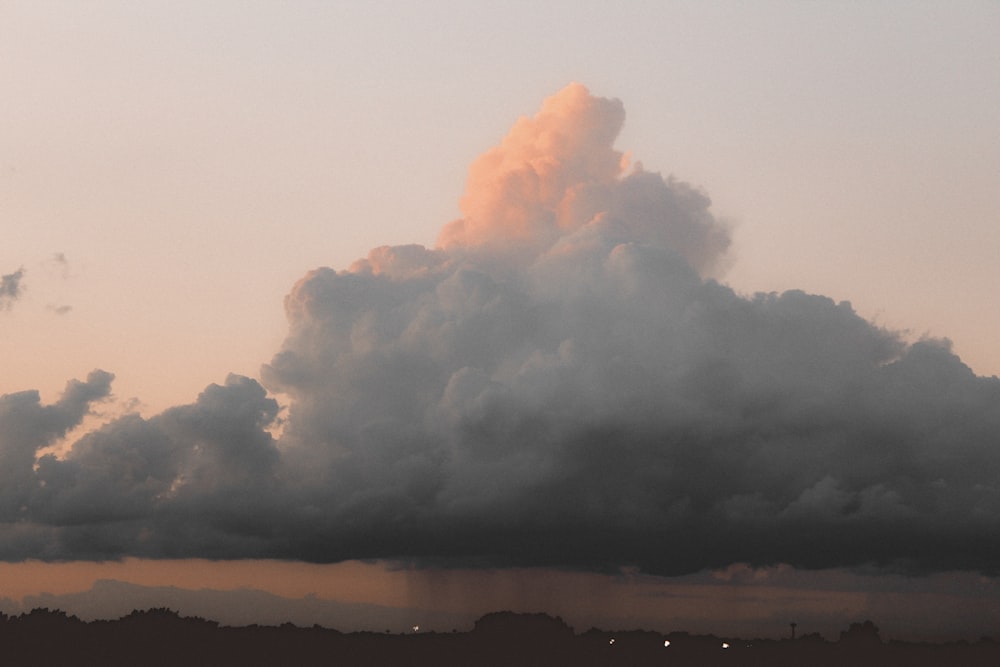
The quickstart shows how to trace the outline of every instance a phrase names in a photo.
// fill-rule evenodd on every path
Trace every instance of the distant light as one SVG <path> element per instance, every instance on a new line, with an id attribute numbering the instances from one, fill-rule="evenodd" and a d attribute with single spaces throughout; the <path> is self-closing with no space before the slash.
<path id="1" fill-rule="evenodd" d="M 728 649 L 730 645 L 728 643 L 724 642 L 722 644 L 722 648 L 724 649 Z"/>
<path id="2" fill-rule="evenodd" d="M 615 642 L 616 641 L 615 638 L 611 638 L 609 641 L 609 645 L 613 645 Z"/>
<path id="3" fill-rule="evenodd" d="M 418 632 L 420 627 L 419 625 L 415 625 L 411 627 L 413 632 Z"/>
<path id="4" fill-rule="evenodd" d="M 665 646 L 663 647 L 669 647 L 671 643 L 669 640 L 665 640 L 663 645 Z"/>

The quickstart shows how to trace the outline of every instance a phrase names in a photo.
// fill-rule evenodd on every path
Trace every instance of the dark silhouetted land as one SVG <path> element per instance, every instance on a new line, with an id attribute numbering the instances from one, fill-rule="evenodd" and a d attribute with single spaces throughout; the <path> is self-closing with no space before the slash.
<path id="1" fill-rule="evenodd" d="M 593 629 L 577 634 L 563 620 L 543 614 L 491 613 L 479 619 L 471 632 L 393 634 L 365 632 L 347 634 L 317 626 L 306 628 L 291 625 L 227 627 L 203 618 L 183 617 L 165 608 L 134 612 L 117 620 L 84 621 L 62 612 L 39 608 L 18 616 L 0 616 L 0 644 L 5 665 L 243 665 L 434 665 L 438 666 L 623 665 L 796 665 L 869 665 L 892 666 L 937 665 L 1000 666 L 1000 644 L 987 637 L 974 643 L 929 644 L 881 641 L 877 627 L 869 621 L 851 624 L 835 642 L 814 634 L 781 640 L 750 640 L 675 632 L 666 635 L 647 631 L 609 631 Z"/>

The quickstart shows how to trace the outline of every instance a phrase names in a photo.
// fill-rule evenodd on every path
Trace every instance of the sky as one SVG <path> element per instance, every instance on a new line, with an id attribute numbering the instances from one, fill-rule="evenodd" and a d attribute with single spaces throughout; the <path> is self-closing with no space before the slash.
<path id="1" fill-rule="evenodd" d="M 429 589 L 533 590 L 540 580 L 565 582 L 523 605 L 580 608 L 579 589 L 606 601 L 624 577 L 639 598 L 681 585 L 732 601 L 733 581 L 774 598 L 745 616 L 773 631 L 793 589 L 828 614 L 886 611 L 887 590 L 930 613 L 945 595 L 986 627 L 998 620 L 1000 359 L 996 341 L 1000 191 L 1000 8 L 994 3 L 544 3 L 117 3 L 2 2 L 0 8 L 0 353 L 0 514 L 1 597 L 80 593 L 108 579 L 146 587 L 240 588 L 417 610 L 442 597 Z M 724 622 L 733 604 L 697 603 L 684 618 Z M 449 614 L 471 609 L 457 594 Z"/>

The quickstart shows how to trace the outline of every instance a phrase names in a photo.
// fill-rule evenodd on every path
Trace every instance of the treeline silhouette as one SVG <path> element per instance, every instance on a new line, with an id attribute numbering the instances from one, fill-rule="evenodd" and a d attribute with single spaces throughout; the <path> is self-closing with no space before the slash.
<path id="1" fill-rule="evenodd" d="M 786 665 L 907 665 L 1000 665 L 1000 644 L 988 637 L 976 642 L 960 641 L 940 644 L 882 641 L 873 622 L 853 623 L 833 642 L 813 633 L 782 640 L 729 638 L 676 632 L 665 634 L 639 630 L 613 632 L 594 628 L 578 634 L 559 617 L 498 611 L 481 617 L 470 632 L 346 633 L 318 626 L 300 627 L 292 625 L 227 627 L 201 617 L 183 617 L 166 607 L 135 611 L 119 619 L 86 621 L 60 611 L 40 608 L 15 616 L 0 614 L 0 656 L 7 665 L 196 665 L 346 665 L 526 666 L 685 665 L 781 666 Z"/>

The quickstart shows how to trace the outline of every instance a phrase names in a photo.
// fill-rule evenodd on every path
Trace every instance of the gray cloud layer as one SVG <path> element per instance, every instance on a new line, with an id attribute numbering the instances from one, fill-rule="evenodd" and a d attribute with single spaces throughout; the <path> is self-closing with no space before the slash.
<path id="1" fill-rule="evenodd" d="M 346 271 L 321 268 L 302 278 L 285 301 L 291 329 L 282 349 L 262 371 L 263 385 L 292 399 L 280 441 L 269 433 L 279 406 L 255 380 L 236 376 L 206 389 L 195 402 L 147 419 L 131 414 L 81 438 L 63 459 L 35 453 L 80 420 L 89 403 L 107 395 L 111 376 L 100 371 L 69 387 L 59 404 L 43 407 L 32 392 L 0 398 L 2 558 L 269 557 L 329 561 L 352 558 L 401 558 L 431 562 L 565 566 L 604 569 L 633 564 L 651 573 L 676 574 L 741 562 L 815 568 L 870 565 L 919 571 L 971 569 L 995 573 L 1000 559 L 1000 379 L 976 377 L 940 340 L 910 344 L 862 319 L 847 304 L 795 291 L 746 297 L 707 277 L 724 260 L 729 235 L 711 215 L 707 197 L 683 183 L 626 164 L 612 145 L 624 118 L 620 102 L 591 97 L 581 86 L 569 86 L 472 166 L 462 219 L 446 226 L 437 247 L 379 247 Z"/>

